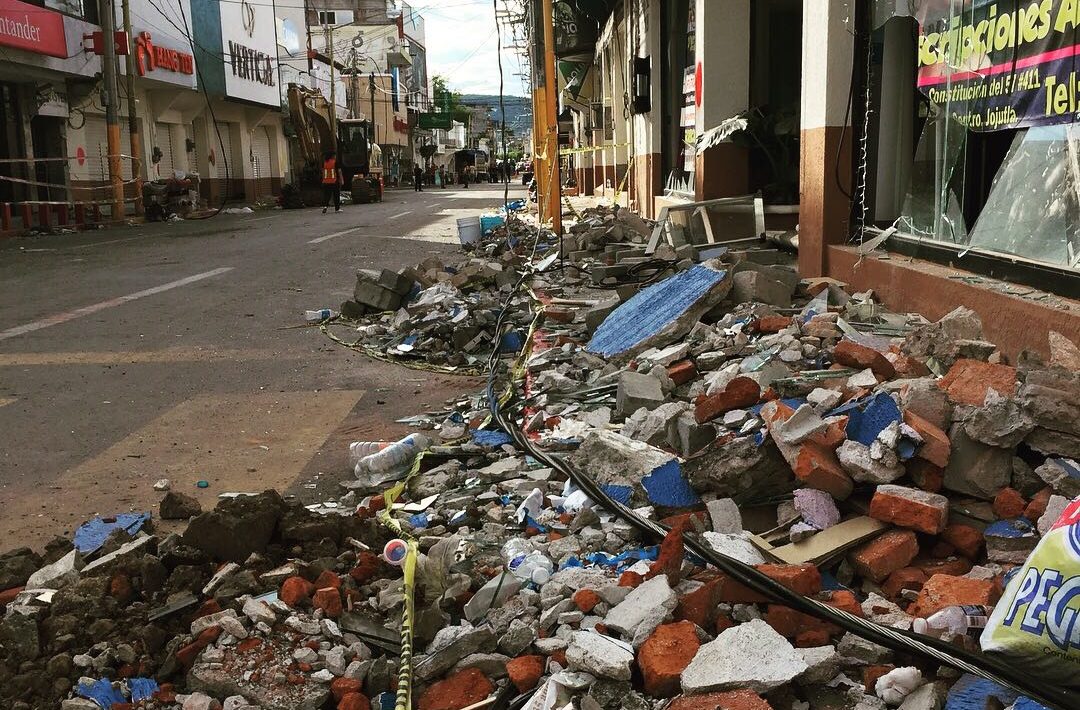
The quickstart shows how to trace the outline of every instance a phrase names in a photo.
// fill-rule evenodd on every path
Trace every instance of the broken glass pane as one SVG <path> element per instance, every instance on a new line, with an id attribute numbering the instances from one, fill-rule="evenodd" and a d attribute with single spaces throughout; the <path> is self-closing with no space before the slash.
<path id="1" fill-rule="evenodd" d="M 1080 124 L 1033 127 L 1018 133 L 1001 168 L 994 179 L 989 197 L 970 235 L 970 245 L 976 248 L 1012 254 L 1077 269 L 1080 256 Z"/>
<path id="2" fill-rule="evenodd" d="M 931 112 L 919 141 L 911 171 L 908 191 L 896 226 L 902 232 L 913 236 L 958 244 L 967 244 L 967 231 L 961 208 L 961 199 L 964 187 L 964 171 L 967 130 L 950 116 L 949 110 L 931 104 Z"/>

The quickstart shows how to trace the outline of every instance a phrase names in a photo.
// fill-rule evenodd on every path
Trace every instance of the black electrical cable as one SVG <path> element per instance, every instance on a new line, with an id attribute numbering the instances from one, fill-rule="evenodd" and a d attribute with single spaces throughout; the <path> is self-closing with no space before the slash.
<path id="1" fill-rule="evenodd" d="M 1049 685 L 1014 667 L 995 658 L 970 652 L 936 638 L 884 626 L 796 593 L 753 567 L 719 553 L 692 535 L 684 534 L 684 548 L 771 601 L 834 624 L 862 638 L 897 652 L 911 654 L 929 662 L 942 664 L 981 677 L 1010 688 L 1054 710 L 1074 710 L 1077 705 L 1069 700 L 1072 694 L 1064 688 Z M 570 465 L 562 458 L 544 451 L 534 444 L 500 405 L 493 392 L 499 361 L 499 349 L 497 343 L 488 362 L 489 371 L 486 392 L 493 421 L 514 440 L 515 444 L 543 464 L 561 472 L 596 503 L 630 524 L 645 536 L 661 540 L 668 531 L 666 527 L 645 518 L 612 498 L 588 476 Z M 520 285 L 533 273 L 526 269 L 512 291 L 497 319 L 496 338 L 500 337 L 501 323 Z"/>

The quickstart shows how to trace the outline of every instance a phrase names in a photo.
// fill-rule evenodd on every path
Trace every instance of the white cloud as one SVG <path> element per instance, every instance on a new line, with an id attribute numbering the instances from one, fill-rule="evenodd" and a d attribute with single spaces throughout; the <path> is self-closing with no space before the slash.
<path id="1" fill-rule="evenodd" d="M 451 88 L 463 93 L 499 94 L 499 79 L 497 43 L 494 35 L 496 24 L 492 0 L 442 0 L 412 4 L 425 19 L 426 46 L 429 76 L 442 75 L 446 77 Z M 513 39 L 504 33 L 502 54 L 505 95 L 524 96 L 526 91 L 522 78 L 515 75 L 521 72 L 517 51 L 505 48 Z"/>

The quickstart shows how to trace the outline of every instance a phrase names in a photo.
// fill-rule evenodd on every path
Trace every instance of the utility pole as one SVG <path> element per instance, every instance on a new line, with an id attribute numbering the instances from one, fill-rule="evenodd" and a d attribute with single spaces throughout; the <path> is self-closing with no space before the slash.
<path id="1" fill-rule="evenodd" d="M 336 121 L 336 84 L 334 58 L 333 29 L 328 23 L 325 28 L 330 68 L 330 119 L 331 145 L 335 151 L 337 144 Z"/>
<path id="2" fill-rule="evenodd" d="M 103 66 L 103 80 L 105 87 L 105 98 L 109 176 L 112 188 L 112 201 L 111 218 L 114 222 L 124 219 L 124 191 L 121 166 L 120 128 L 118 114 L 117 58 L 115 42 L 115 10 L 112 0 L 100 0 L 99 11 L 102 28 L 104 49 Z"/>
<path id="3" fill-rule="evenodd" d="M 132 167 L 135 190 L 135 209 L 136 215 L 143 215 L 142 182 L 142 160 L 143 154 L 138 120 L 136 114 L 135 85 L 135 57 L 130 45 L 133 39 L 130 17 L 130 0 L 122 0 L 122 5 L 124 29 L 129 45 L 126 57 L 126 81 L 128 105 L 128 119 L 130 152 L 133 161 Z"/>
<path id="4" fill-rule="evenodd" d="M 370 104 L 371 116 L 370 120 L 372 137 L 371 139 L 373 143 L 378 143 L 377 136 L 377 130 L 375 120 L 375 101 L 376 85 L 374 72 L 372 71 L 369 76 L 369 84 Z"/>
<path id="5" fill-rule="evenodd" d="M 553 0 L 542 0 L 543 5 L 542 12 L 544 43 L 545 117 L 546 127 L 545 152 L 548 164 L 544 166 L 549 185 L 545 196 L 547 203 L 547 214 L 552 220 L 552 229 L 556 235 L 562 235 L 561 183 L 559 173 L 557 107 L 557 80 L 555 69 L 553 11 Z"/>

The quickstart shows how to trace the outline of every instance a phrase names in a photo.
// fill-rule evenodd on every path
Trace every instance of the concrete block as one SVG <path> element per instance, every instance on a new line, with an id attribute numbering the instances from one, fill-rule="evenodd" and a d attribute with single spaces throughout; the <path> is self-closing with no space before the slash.
<path id="1" fill-rule="evenodd" d="M 739 303 L 758 302 L 781 307 L 790 307 L 793 290 L 781 282 L 755 271 L 744 271 L 733 276 L 732 300 Z"/>
<path id="2" fill-rule="evenodd" d="M 603 619 L 607 628 L 620 634 L 628 640 L 636 638 L 643 632 L 642 642 L 659 626 L 674 609 L 678 602 L 675 592 L 671 589 L 666 575 L 660 575 L 644 582 L 628 594 L 623 601 L 612 608 Z"/>
<path id="3" fill-rule="evenodd" d="M 666 399 L 663 394 L 659 380 L 655 377 L 630 371 L 624 371 L 619 376 L 616 399 L 616 411 L 626 416 L 642 408 L 651 410 L 665 403 Z"/>
<path id="4" fill-rule="evenodd" d="M 998 521 L 987 527 L 983 533 L 986 545 L 987 555 L 989 560 L 1003 564 L 1023 564 L 1039 541 L 1034 524 L 1024 518 Z"/>
<path id="5" fill-rule="evenodd" d="M 590 274 L 594 284 L 599 284 L 609 278 L 617 278 L 625 276 L 628 272 L 628 266 L 624 264 L 617 264 L 613 265 L 593 265 L 590 271 Z"/>
<path id="6" fill-rule="evenodd" d="M 740 510 L 737 503 L 732 498 L 720 498 L 706 502 L 706 507 L 709 514 L 713 532 L 724 534 L 738 534 L 744 531 Z"/>
<path id="7" fill-rule="evenodd" d="M 690 664 L 682 673 L 681 683 L 684 693 L 702 693 L 717 690 L 748 689 L 761 694 L 791 682 L 808 670 L 808 666 L 801 654 L 782 636 L 760 618 L 748 622 L 725 630 L 714 640 L 700 647 Z"/>
<path id="8" fill-rule="evenodd" d="M 396 272 L 388 269 L 381 269 L 376 282 L 400 296 L 405 296 L 412 290 L 414 283 L 413 279 L 404 273 L 404 270 Z"/>
<path id="9" fill-rule="evenodd" d="M 353 300 L 348 300 L 341 303 L 339 310 L 342 316 L 345 318 L 356 320 L 361 318 L 366 314 L 368 309 L 365 305 Z"/>
<path id="10" fill-rule="evenodd" d="M 944 472 L 944 487 L 949 490 L 990 501 L 1003 487 L 1010 484 L 1012 472 L 1012 451 L 983 444 L 973 440 L 966 433 L 962 424 L 954 424 L 948 434 L 952 445 L 952 452 L 949 463 Z"/>
<path id="11" fill-rule="evenodd" d="M 354 300 L 367 306 L 377 311 L 388 311 L 397 310 L 401 304 L 401 296 L 382 286 L 375 281 L 358 274 L 357 281 L 354 291 Z"/>
<path id="12" fill-rule="evenodd" d="M 587 331 L 591 335 L 610 314 L 613 311 L 621 304 L 618 298 L 602 301 L 585 310 L 584 315 L 584 319 Z"/>

